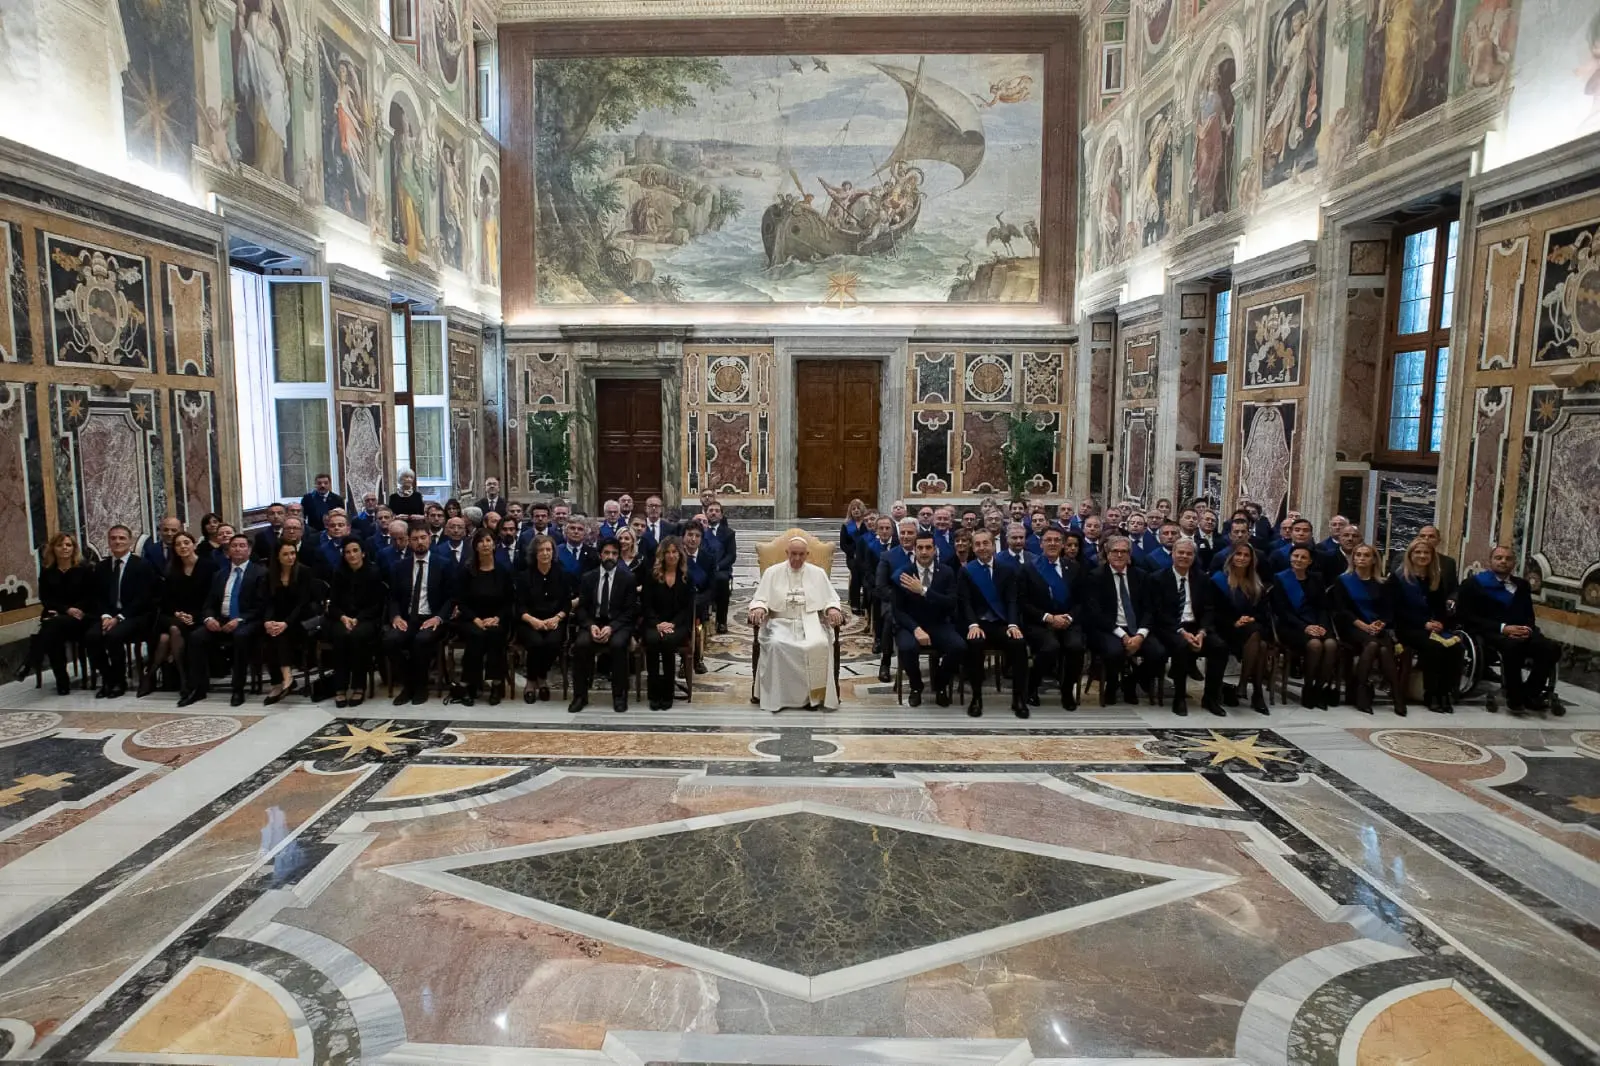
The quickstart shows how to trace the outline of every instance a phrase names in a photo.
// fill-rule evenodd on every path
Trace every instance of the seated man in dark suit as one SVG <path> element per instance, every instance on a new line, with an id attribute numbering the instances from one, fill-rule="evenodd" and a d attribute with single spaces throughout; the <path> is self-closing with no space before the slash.
<path id="1" fill-rule="evenodd" d="M 1103 662 L 1102 701 L 1113 699 L 1120 679 L 1124 701 L 1137 704 L 1137 688 L 1150 689 L 1168 654 L 1154 633 L 1155 612 L 1147 576 L 1131 567 L 1131 542 L 1124 536 L 1114 536 L 1106 542 L 1106 563 L 1090 575 L 1084 583 L 1089 642 Z"/>
<path id="2" fill-rule="evenodd" d="M 915 536 L 912 565 L 898 572 L 893 583 L 891 606 L 901 667 L 908 680 L 910 706 L 920 706 L 922 697 L 921 649 L 931 647 L 936 654 L 933 682 L 938 704 L 947 707 L 951 701 L 949 686 L 966 644 L 954 623 L 957 609 L 956 570 L 938 561 L 936 533 L 917 532 Z"/>
<path id="3" fill-rule="evenodd" d="M 695 592 L 694 616 L 697 624 L 704 625 L 709 621 L 716 582 L 720 576 L 731 574 L 731 561 L 722 560 L 713 546 L 704 541 L 702 530 L 698 523 L 691 522 L 685 525 L 681 534 L 689 580 Z M 696 673 L 706 673 L 707 669 L 700 648 L 697 644 L 694 668 Z"/>
<path id="4" fill-rule="evenodd" d="M 705 540 L 716 543 L 719 556 L 731 560 L 737 558 L 737 543 L 735 530 L 725 519 L 722 506 L 717 500 L 712 500 L 705 505 L 706 523 Z M 717 634 L 727 634 L 727 620 L 731 591 L 731 580 L 718 577 L 716 584 L 714 600 L 717 622 Z"/>
<path id="5" fill-rule="evenodd" d="M 653 494 L 645 500 L 646 537 L 656 546 L 666 537 L 673 535 L 681 535 L 683 527 L 663 517 L 663 502 L 659 496 Z"/>
<path id="6" fill-rule="evenodd" d="M 401 680 L 402 686 L 393 703 L 397 706 L 407 703 L 424 704 L 428 697 L 428 680 L 438 643 L 448 635 L 444 623 L 450 619 L 453 606 L 454 576 L 448 561 L 434 552 L 431 534 L 427 525 L 410 529 L 410 552 L 394 565 L 389 577 L 389 627 L 383 635 L 384 649 L 391 659 L 392 677 Z"/>
<path id="7" fill-rule="evenodd" d="M 1047 526 L 1040 537 L 1041 554 L 1034 564 L 1023 569 L 1022 608 L 1022 627 L 1033 654 L 1033 667 L 1029 677 L 1027 700 L 1030 705 L 1039 706 L 1038 686 L 1045 676 L 1053 674 L 1059 676 L 1062 708 L 1071 711 L 1077 708 L 1076 686 L 1082 674 L 1085 647 L 1083 629 L 1076 616 L 1081 613 L 1081 571 L 1077 564 L 1063 555 L 1064 535 L 1060 529 Z"/>
<path id="8" fill-rule="evenodd" d="M 475 506 L 485 515 L 494 512 L 504 517 L 507 513 L 509 503 L 502 494 L 499 479 L 494 477 L 485 478 L 485 495 L 474 502 Z"/>
<path id="9" fill-rule="evenodd" d="M 986 648 L 999 647 L 1005 650 L 1012 682 L 1012 710 L 1020 719 L 1029 717 L 1026 699 L 1028 665 L 1026 644 L 1020 625 L 1019 568 L 996 565 L 993 534 L 985 528 L 973 532 L 974 558 L 962 570 L 958 582 L 959 615 L 965 628 L 967 646 L 966 671 L 970 695 L 967 713 L 974 717 L 982 715 L 983 657 Z"/>
<path id="10" fill-rule="evenodd" d="M 304 495 L 301 499 L 302 513 L 306 530 L 313 533 L 322 532 L 325 516 L 330 510 L 344 508 L 344 501 L 340 495 L 332 491 L 331 477 L 324 472 L 315 476 L 313 491 Z"/>
<path id="11" fill-rule="evenodd" d="M 1181 539 L 1173 545 L 1173 566 L 1152 574 L 1149 579 L 1154 588 L 1155 628 L 1162 646 L 1171 656 L 1170 678 L 1174 681 L 1172 712 L 1183 717 L 1188 714 L 1187 683 L 1197 660 L 1203 658 L 1206 666 L 1202 706 L 1215 715 L 1225 715 L 1219 699 L 1229 654 L 1227 646 L 1214 631 L 1212 601 L 1215 585 L 1198 567 L 1195 546 L 1191 540 Z"/>
<path id="12" fill-rule="evenodd" d="M 572 651 L 574 695 L 568 709 L 570 713 L 579 713 L 586 705 L 597 654 L 609 652 L 613 710 L 619 713 L 626 712 L 629 677 L 629 649 L 639 610 L 639 596 L 633 573 L 628 567 L 619 565 L 620 549 L 615 539 L 605 538 L 599 543 L 599 566 L 582 577 L 576 614 L 577 632 Z"/>
<path id="13" fill-rule="evenodd" d="M 1512 573 L 1516 560 L 1512 548 L 1498 545 L 1491 553 L 1488 570 L 1477 573 L 1460 586 L 1457 614 L 1465 626 L 1501 656 L 1502 681 L 1509 711 L 1515 715 L 1549 707 L 1548 694 L 1560 650 L 1557 644 L 1539 632 L 1528 582 Z M 1521 673 L 1525 667 L 1529 670 L 1525 681 Z"/>
<path id="14" fill-rule="evenodd" d="M 235 534 L 228 543 L 228 563 L 213 576 L 204 619 L 186 640 L 188 692 L 179 700 L 179 706 L 186 706 L 205 698 L 209 688 L 211 648 L 226 643 L 231 646 L 231 705 L 236 706 L 243 704 L 245 678 L 253 660 L 270 604 L 268 568 L 251 560 L 251 542 L 242 534 Z"/>
<path id="15" fill-rule="evenodd" d="M 162 578 L 145 559 L 133 552 L 134 538 L 130 528 L 121 524 L 110 527 L 107 537 L 109 554 L 96 565 L 94 583 L 100 605 L 100 624 L 86 627 L 86 640 L 91 659 L 100 676 L 101 685 L 96 694 L 97 698 L 113 698 L 126 693 L 126 646 L 129 642 L 146 640 L 150 636 Z"/>
<path id="16" fill-rule="evenodd" d="M 915 540 L 919 528 L 914 518 L 902 518 L 896 525 L 898 541 L 879 555 L 871 583 L 872 599 L 878 606 L 880 627 L 885 636 L 881 644 L 878 680 L 886 684 L 892 679 L 891 666 L 891 654 L 894 649 L 893 593 L 899 574 L 912 566 Z"/>

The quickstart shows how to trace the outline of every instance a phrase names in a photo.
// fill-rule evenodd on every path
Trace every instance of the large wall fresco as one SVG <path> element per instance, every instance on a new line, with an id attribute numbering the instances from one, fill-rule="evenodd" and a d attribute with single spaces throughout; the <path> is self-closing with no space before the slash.
<path id="1" fill-rule="evenodd" d="M 1039 54 L 807 55 L 577 57 L 540 60 L 533 81 L 538 153 L 535 163 L 537 296 L 541 304 L 688 303 L 1036 303 L 1040 298 L 1045 69 Z"/>

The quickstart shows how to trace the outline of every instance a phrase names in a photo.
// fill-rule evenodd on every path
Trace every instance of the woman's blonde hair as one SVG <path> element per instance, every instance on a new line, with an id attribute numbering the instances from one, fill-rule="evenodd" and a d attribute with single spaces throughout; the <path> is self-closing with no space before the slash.
<path id="1" fill-rule="evenodd" d="M 1263 585 L 1258 576 L 1254 548 L 1247 543 L 1242 543 L 1234 547 L 1227 560 L 1224 570 L 1227 582 L 1231 589 L 1243 591 L 1252 602 L 1259 600 L 1263 591 Z M 1249 552 L 1250 563 L 1248 568 L 1236 567 L 1235 562 L 1241 552 Z M 1242 578 L 1238 575 L 1243 568 L 1246 575 Z"/>
<path id="2" fill-rule="evenodd" d="M 1442 577 L 1442 570 L 1439 560 L 1439 553 L 1432 543 L 1419 537 L 1409 543 L 1399 566 L 1399 573 L 1402 579 L 1416 581 L 1423 584 L 1431 591 L 1436 591 L 1439 587 Z M 1429 565 L 1423 570 L 1419 571 L 1412 566 L 1411 555 L 1418 546 L 1426 546 L 1430 551 L 1431 557 Z"/>
<path id="3" fill-rule="evenodd" d="M 678 580 L 685 579 L 687 572 L 687 554 L 678 535 L 670 535 L 663 538 L 656 549 L 652 565 L 652 577 L 658 582 L 664 582 L 665 572 L 663 565 L 664 557 L 669 546 L 674 550 L 677 562 L 673 572 Z"/>
<path id="4" fill-rule="evenodd" d="M 73 553 L 70 565 L 74 567 L 80 565 L 82 561 L 81 547 L 76 536 L 69 532 L 58 532 L 47 541 L 46 566 L 57 566 L 55 551 L 61 542 L 71 540 L 73 547 Z"/>

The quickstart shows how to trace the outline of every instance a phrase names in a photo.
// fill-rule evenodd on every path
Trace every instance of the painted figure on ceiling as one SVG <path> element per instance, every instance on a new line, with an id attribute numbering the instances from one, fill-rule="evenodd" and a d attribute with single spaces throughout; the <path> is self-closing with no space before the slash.
<path id="1" fill-rule="evenodd" d="M 1369 144 L 1379 145 L 1408 116 L 1407 109 L 1433 55 L 1434 22 L 1445 14 L 1443 0 L 1377 0 L 1376 19 L 1369 29 L 1369 39 L 1381 37 L 1383 61 L 1378 90 L 1376 122 L 1369 135 Z"/>
<path id="2" fill-rule="evenodd" d="M 234 84 L 238 115 L 236 132 L 242 160 L 265 176 L 280 181 L 287 180 L 291 104 L 287 54 L 288 32 L 281 9 L 267 0 L 244 0 L 237 9 L 233 38 L 234 54 Z"/>
<path id="3" fill-rule="evenodd" d="M 389 167 L 390 199 L 393 206 L 391 221 L 391 239 L 405 249 L 408 262 L 418 262 L 425 246 L 424 207 L 426 196 L 417 158 L 419 149 L 418 132 L 398 100 L 390 108 L 390 125 L 394 132 Z"/>
<path id="4" fill-rule="evenodd" d="M 498 188 L 492 173 L 486 172 L 481 175 L 478 187 L 478 208 L 481 231 L 480 250 L 480 279 L 484 285 L 496 286 L 499 282 L 499 245 Z"/>
<path id="5" fill-rule="evenodd" d="M 440 146 L 441 168 L 440 239 L 445 262 L 461 270 L 464 262 L 463 252 L 467 209 L 462 167 L 457 146 L 451 141 L 441 138 Z"/>
<path id="6" fill-rule="evenodd" d="M 1309 151 L 1313 145 L 1320 119 L 1321 37 L 1319 30 L 1323 0 L 1313 0 L 1309 6 L 1304 0 L 1294 0 L 1279 15 L 1272 30 L 1268 88 L 1266 94 L 1263 133 L 1263 171 L 1295 170 L 1294 159 L 1304 150 Z"/>
<path id="7" fill-rule="evenodd" d="M 1232 184 L 1235 101 L 1232 90 L 1235 79 L 1235 63 L 1232 56 L 1218 52 L 1206 73 L 1196 105 L 1196 134 L 1190 186 L 1191 201 L 1196 221 L 1229 210 Z"/>
<path id="8" fill-rule="evenodd" d="M 1124 178 L 1124 169 L 1121 145 L 1113 143 L 1107 155 L 1102 169 L 1098 229 L 1100 240 L 1100 266 L 1109 265 L 1120 258 L 1122 250 L 1124 219 L 1124 198 L 1122 185 Z"/>
<path id="9" fill-rule="evenodd" d="M 318 47 L 323 66 L 324 116 L 324 194 L 326 202 L 351 217 L 365 220 L 371 183 L 368 158 L 369 115 L 362 75 L 351 57 L 339 51 L 331 42 L 323 40 Z"/>

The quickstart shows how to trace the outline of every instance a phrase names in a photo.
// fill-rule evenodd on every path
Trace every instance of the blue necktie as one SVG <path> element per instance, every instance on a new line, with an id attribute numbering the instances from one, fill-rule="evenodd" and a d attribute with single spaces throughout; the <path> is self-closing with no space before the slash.
<path id="1" fill-rule="evenodd" d="M 1119 596 L 1126 619 L 1126 628 L 1130 630 L 1137 630 L 1137 621 L 1126 579 L 1125 573 L 1116 573 Z"/>
<path id="2" fill-rule="evenodd" d="M 228 614 L 230 619 L 238 617 L 240 612 L 240 602 L 243 579 L 243 567 L 235 567 L 233 586 L 229 597 Z"/>

